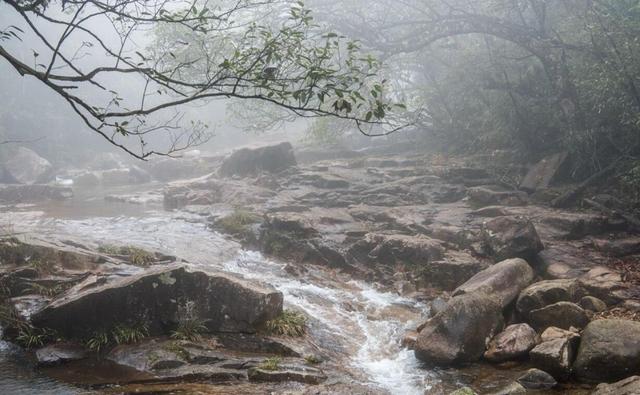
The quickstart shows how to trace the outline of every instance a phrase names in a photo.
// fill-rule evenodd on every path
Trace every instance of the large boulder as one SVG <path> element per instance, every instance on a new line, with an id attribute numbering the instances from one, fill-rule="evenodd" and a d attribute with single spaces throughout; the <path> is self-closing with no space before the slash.
<path id="1" fill-rule="evenodd" d="M 481 358 L 489 341 L 502 329 L 503 319 L 501 306 L 493 299 L 481 293 L 475 293 L 452 298 L 444 309 L 426 322 L 418 335 L 414 351 L 417 358 L 429 364 L 441 366 L 453 365 L 466 362 L 475 361 Z"/>
<path id="2" fill-rule="evenodd" d="M 533 257 L 544 248 L 534 226 L 531 221 L 523 217 L 515 216 L 503 216 L 494 218 L 484 223 L 482 227 L 481 236 L 484 243 L 487 248 L 497 261 L 516 257 L 528 259 Z"/>
<path id="3" fill-rule="evenodd" d="M 519 294 L 519 293 L 533 281 L 534 273 L 532 269 L 525 260 L 518 258 L 508 259 L 493 265 L 479 272 L 457 288 L 453 293 L 454 296 L 479 292 L 483 293 L 496 300 L 499 305 L 503 308 L 510 304 Z"/>
<path id="4" fill-rule="evenodd" d="M 549 327 L 555 327 L 563 329 L 569 329 L 572 327 L 580 329 L 588 325 L 589 319 L 585 311 L 581 307 L 574 303 L 562 301 L 529 312 L 529 323 L 536 329 L 540 331 L 544 330 Z"/>
<path id="5" fill-rule="evenodd" d="M 412 236 L 412 235 L 368 233 L 350 248 L 349 253 L 358 259 L 366 261 L 369 260 L 387 264 L 401 263 L 417 265 L 421 266 L 436 260 L 442 259 L 444 255 L 444 248 L 440 242 L 427 236 L 421 235 Z"/>
<path id="6" fill-rule="evenodd" d="M 563 301 L 575 301 L 579 293 L 579 288 L 576 279 L 559 279 L 557 280 L 547 280 L 534 283 L 522 291 L 519 296 L 516 305 L 517 310 L 523 317 L 527 317 L 531 310 L 539 309 L 551 304 Z"/>
<path id="7" fill-rule="evenodd" d="M 96 330 L 110 329 L 118 325 L 130 325 L 145 323 L 152 335 L 164 334 L 173 329 L 189 314 L 203 321 L 209 331 L 252 332 L 262 323 L 278 316 L 282 311 L 283 295 L 270 286 L 250 282 L 225 274 L 191 270 L 183 266 L 175 265 L 148 269 L 138 274 L 115 280 L 99 285 L 69 292 L 33 314 L 31 320 L 34 326 L 53 329 L 67 338 L 81 338 Z M 69 317 L 81 317 L 81 324 L 77 321 Z"/>
<path id="8" fill-rule="evenodd" d="M 53 365 L 86 358 L 88 354 L 86 350 L 80 345 L 73 343 L 64 342 L 62 343 L 57 343 L 51 344 L 36 350 L 36 358 L 39 365 Z"/>
<path id="9" fill-rule="evenodd" d="M 486 268 L 487 264 L 467 253 L 455 251 L 448 251 L 442 259 L 434 261 L 423 267 L 420 273 L 424 281 L 430 285 L 444 290 L 451 291 L 468 280 L 477 273 Z"/>
<path id="10" fill-rule="evenodd" d="M 236 151 L 224 160 L 219 170 L 219 174 L 223 176 L 231 176 L 235 175 L 242 176 L 256 175 L 262 172 L 267 172 L 276 173 L 296 165 L 296 161 L 291 144 L 287 142 L 253 149 L 245 148 Z"/>
<path id="11" fill-rule="evenodd" d="M 2 182 L 8 183 L 29 184 L 45 183 L 49 181 L 53 178 L 53 167 L 50 162 L 28 148 L 22 147 L 15 147 L 8 151 L 5 162 L 2 169 Z"/>
<path id="12" fill-rule="evenodd" d="M 635 395 L 640 394 L 640 376 L 632 376 L 627 378 L 611 384 L 603 383 L 598 385 L 595 390 L 591 395 Z"/>
<path id="13" fill-rule="evenodd" d="M 543 189 L 547 188 L 561 168 L 567 157 L 568 153 L 566 151 L 547 156 L 534 165 L 527 173 L 520 184 L 520 189 L 529 192 L 533 192 L 539 189 Z"/>
<path id="14" fill-rule="evenodd" d="M 640 372 L 640 322 L 614 319 L 592 321 L 583 331 L 574 370 L 578 377 L 586 380 L 601 381 L 614 381 Z"/>
<path id="15" fill-rule="evenodd" d="M 526 324 L 514 324 L 505 328 L 505 330 L 492 339 L 484 355 L 485 359 L 494 362 L 500 362 L 522 358 L 527 356 L 530 350 L 534 348 L 539 341 L 539 337 L 533 328 Z"/>
<path id="16" fill-rule="evenodd" d="M 616 304 L 628 298 L 628 285 L 622 279 L 621 274 L 609 268 L 601 266 L 597 266 L 590 270 L 585 274 L 579 278 L 578 282 L 580 287 L 588 294 L 598 298 L 610 305 Z"/>

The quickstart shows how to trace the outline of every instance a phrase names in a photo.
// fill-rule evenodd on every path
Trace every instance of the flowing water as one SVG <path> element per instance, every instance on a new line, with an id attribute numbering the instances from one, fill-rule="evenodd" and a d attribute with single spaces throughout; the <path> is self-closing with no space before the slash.
<path id="1" fill-rule="evenodd" d="M 381 292 L 371 285 L 349 279 L 319 268 L 312 268 L 302 277 L 294 277 L 286 272 L 284 263 L 268 259 L 258 252 L 244 250 L 236 243 L 209 229 L 203 217 L 183 212 L 166 212 L 157 207 L 135 206 L 86 200 L 81 203 L 82 211 L 74 210 L 73 202 L 57 206 L 12 209 L 0 214 L 2 222 L 11 224 L 14 231 L 56 236 L 61 239 L 68 237 L 90 243 L 100 243 L 133 245 L 174 255 L 196 266 L 200 265 L 237 274 L 271 284 L 283 293 L 286 307 L 303 310 L 310 318 L 310 334 L 314 342 L 324 351 L 330 352 L 343 360 L 347 369 L 357 382 L 368 384 L 395 394 L 422 394 L 438 381 L 436 374 L 422 368 L 411 352 L 399 344 L 405 330 L 416 326 L 427 312 L 427 307 L 392 293 Z M 39 375 L 20 353 L 6 343 L 0 343 L 0 393 L 74 393 L 74 388 Z"/>

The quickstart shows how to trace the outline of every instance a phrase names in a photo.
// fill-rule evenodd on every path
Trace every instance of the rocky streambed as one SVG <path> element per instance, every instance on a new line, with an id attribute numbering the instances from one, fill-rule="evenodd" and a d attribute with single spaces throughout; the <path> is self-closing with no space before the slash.
<path id="1" fill-rule="evenodd" d="M 12 392 L 29 393 L 51 382 L 51 393 L 91 391 L 111 392 L 258 393 L 391 393 L 395 394 L 504 393 L 547 391 L 562 393 L 636 393 L 640 357 L 637 290 L 629 267 L 638 262 L 640 239 L 623 217 L 592 211 L 558 211 L 544 203 L 552 189 L 530 194 L 505 187 L 480 165 L 422 155 L 369 156 L 362 154 L 322 161 L 318 154 L 305 164 L 305 152 L 293 154 L 288 143 L 263 149 L 240 151 L 230 157 L 205 161 L 210 173 L 191 180 L 159 181 L 142 186 L 135 195 L 109 190 L 104 200 L 89 193 L 76 193 L 75 201 L 6 207 L 1 219 L 12 231 L 2 241 L 2 278 L 5 312 L 5 339 L 31 347 L 26 353 L 5 342 L 0 369 L 20 377 L 0 383 Z M 79 204 L 86 208 L 81 214 L 65 208 Z M 607 386 L 596 383 L 626 381 Z"/>

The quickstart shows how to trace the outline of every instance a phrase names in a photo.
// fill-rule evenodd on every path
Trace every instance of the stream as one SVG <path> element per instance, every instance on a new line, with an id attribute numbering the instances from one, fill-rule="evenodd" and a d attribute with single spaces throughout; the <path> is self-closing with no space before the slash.
<path id="1" fill-rule="evenodd" d="M 429 308 L 413 300 L 377 290 L 374 286 L 318 268 L 311 268 L 301 277 L 294 277 L 285 270 L 285 263 L 272 260 L 255 251 L 244 250 L 236 243 L 209 229 L 206 224 L 206 217 L 181 211 L 173 212 L 164 211 L 157 204 L 139 205 L 110 202 L 94 198 L 75 200 L 42 206 L 11 208 L 0 215 L 3 225 L 18 233 L 27 232 L 39 235 L 54 235 L 61 240 L 67 237 L 91 243 L 123 245 L 132 245 L 177 256 L 195 266 L 201 266 L 238 274 L 245 277 L 270 283 L 284 294 L 285 307 L 304 311 L 309 318 L 309 334 L 320 349 L 343 361 L 345 369 L 356 382 L 383 389 L 393 394 L 423 394 L 442 379 L 436 372 L 422 368 L 411 351 L 402 347 L 400 342 L 406 329 L 416 327 L 424 318 Z M 21 352 L 8 343 L 0 343 L 0 393 L 51 393 L 59 394 L 80 392 L 67 384 L 55 381 L 37 372 Z"/>

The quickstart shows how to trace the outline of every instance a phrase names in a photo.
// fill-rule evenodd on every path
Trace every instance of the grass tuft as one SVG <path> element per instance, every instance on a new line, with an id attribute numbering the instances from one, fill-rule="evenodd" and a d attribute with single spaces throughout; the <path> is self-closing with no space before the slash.
<path id="1" fill-rule="evenodd" d="M 236 209 L 233 213 L 227 216 L 222 218 L 218 221 L 218 225 L 226 232 L 232 234 L 238 234 L 242 233 L 246 230 L 248 225 L 250 225 L 259 221 L 259 218 L 256 214 L 246 210 Z"/>
<path id="2" fill-rule="evenodd" d="M 267 321 L 265 324 L 266 331 L 271 334 L 276 335 L 294 337 L 302 337 L 306 332 L 307 319 L 303 314 L 295 311 L 285 309 L 280 316 L 272 320 Z"/>
<path id="3" fill-rule="evenodd" d="M 270 357 L 261 362 L 258 367 L 261 369 L 269 371 L 275 371 L 279 369 L 281 361 L 282 361 L 280 357 Z"/>

